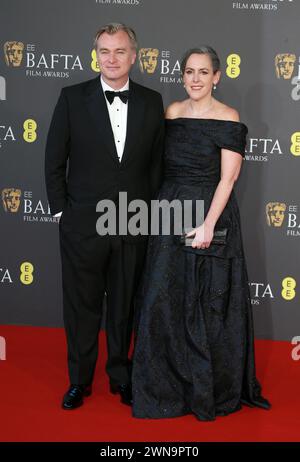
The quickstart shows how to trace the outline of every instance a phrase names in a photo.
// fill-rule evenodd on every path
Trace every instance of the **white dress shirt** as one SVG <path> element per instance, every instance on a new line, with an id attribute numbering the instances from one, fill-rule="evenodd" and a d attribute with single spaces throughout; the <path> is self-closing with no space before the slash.
<path id="1" fill-rule="evenodd" d="M 128 103 L 123 103 L 119 97 L 115 97 L 111 105 L 105 96 L 107 106 L 114 138 L 116 148 L 118 157 L 121 163 L 126 139 L 127 123 Z M 117 90 L 114 89 L 105 83 L 101 75 L 100 79 L 103 91 L 104 93 L 106 90 L 113 91 L 120 91 L 129 90 L 129 78 L 125 85 L 121 89 Z M 63 212 L 60 212 L 56 214 L 55 213 L 54 217 L 60 217 Z"/>
<path id="2" fill-rule="evenodd" d="M 105 97 L 110 119 L 112 129 L 114 137 L 116 149 L 119 160 L 121 162 L 123 154 L 125 144 L 127 127 L 127 121 L 128 103 L 123 103 L 119 97 L 115 97 L 111 105 Z M 129 90 L 129 78 L 123 87 L 118 90 L 115 90 L 105 83 L 101 76 L 100 78 L 102 87 L 104 92 L 108 90 L 111 91 L 122 91 Z"/>

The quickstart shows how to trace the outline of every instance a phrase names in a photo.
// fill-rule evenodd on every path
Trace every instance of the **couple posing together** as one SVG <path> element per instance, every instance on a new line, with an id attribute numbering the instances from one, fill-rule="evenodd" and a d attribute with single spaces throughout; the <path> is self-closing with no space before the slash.
<path id="1" fill-rule="evenodd" d="M 239 212 L 233 189 L 240 172 L 244 152 L 247 128 L 239 119 L 237 111 L 216 100 L 212 93 L 220 78 L 220 62 L 215 50 L 206 46 L 188 50 L 183 59 L 181 68 L 187 99 L 172 103 L 164 113 L 161 95 L 132 81 L 129 72 L 136 59 L 137 43 L 134 31 L 122 24 L 112 23 L 101 28 L 94 39 L 101 76 L 63 89 L 56 105 L 47 140 L 45 167 L 47 190 L 51 213 L 61 215 L 59 226 L 62 264 L 64 319 L 67 339 L 70 386 L 63 398 L 62 407 L 67 410 L 78 408 L 92 392 L 92 384 L 98 353 L 98 336 L 101 325 L 103 296 L 107 295 L 106 329 L 108 357 L 106 367 L 112 393 L 119 393 L 122 403 L 132 406 L 134 416 L 141 418 L 168 418 L 192 413 L 200 420 L 211 420 L 241 409 L 242 404 L 269 409 L 271 404 L 261 396 L 261 387 L 256 378 L 252 313 L 240 226 Z M 204 222 L 189 233 L 193 245 L 181 245 L 174 235 L 141 236 L 99 235 L 96 230 L 96 205 L 101 200 L 110 198 L 118 207 L 118 198 L 121 191 L 127 192 L 128 200 L 142 199 L 148 203 L 152 200 L 204 200 Z M 212 239 L 217 228 L 227 228 L 226 245 L 219 245 Z M 133 329 L 135 334 L 133 359 L 128 358 Z"/>

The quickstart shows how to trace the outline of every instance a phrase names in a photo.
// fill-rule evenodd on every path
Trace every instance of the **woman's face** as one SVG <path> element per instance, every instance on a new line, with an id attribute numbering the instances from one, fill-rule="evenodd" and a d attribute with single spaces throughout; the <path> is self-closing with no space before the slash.
<path id="1" fill-rule="evenodd" d="M 213 69 L 211 59 L 208 54 L 202 54 L 194 53 L 188 58 L 183 76 L 183 82 L 186 90 L 190 98 L 196 101 L 200 100 L 212 92 L 213 85 L 218 83 L 220 76 L 220 70 L 213 74 Z"/>

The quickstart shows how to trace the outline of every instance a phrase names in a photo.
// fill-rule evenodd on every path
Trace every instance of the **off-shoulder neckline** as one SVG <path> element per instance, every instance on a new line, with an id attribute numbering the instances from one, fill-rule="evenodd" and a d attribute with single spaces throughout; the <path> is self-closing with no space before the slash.
<path id="1" fill-rule="evenodd" d="M 225 123 L 238 124 L 244 126 L 246 129 L 247 127 L 243 122 L 237 121 L 233 121 L 221 119 L 214 119 L 196 118 L 182 117 L 178 117 L 176 118 L 171 119 L 169 118 L 164 119 L 169 122 L 172 121 L 187 120 L 192 121 L 196 121 L 215 122 L 221 122 Z"/>

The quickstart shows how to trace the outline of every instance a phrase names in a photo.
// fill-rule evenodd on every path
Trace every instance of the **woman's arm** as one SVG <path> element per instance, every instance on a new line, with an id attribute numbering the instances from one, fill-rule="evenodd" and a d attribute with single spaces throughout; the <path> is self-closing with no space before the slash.
<path id="1" fill-rule="evenodd" d="M 238 178 L 240 172 L 242 161 L 242 157 L 239 153 L 235 153 L 226 149 L 222 149 L 221 154 L 221 178 L 215 192 L 208 212 L 204 222 L 200 227 L 196 228 L 187 235 L 191 236 L 195 234 L 195 237 L 191 247 L 198 248 L 209 248 L 213 236 L 214 228 L 228 201 L 235 182 Z"/>

